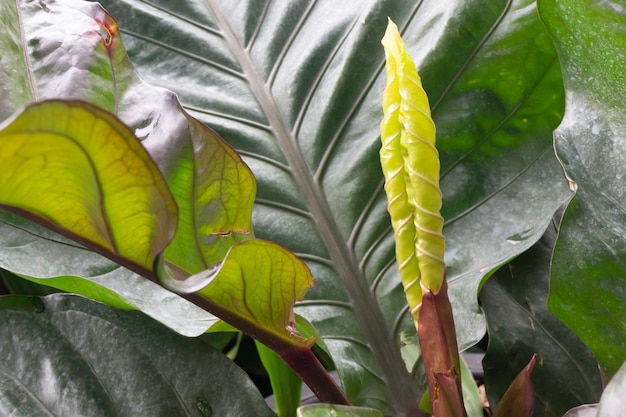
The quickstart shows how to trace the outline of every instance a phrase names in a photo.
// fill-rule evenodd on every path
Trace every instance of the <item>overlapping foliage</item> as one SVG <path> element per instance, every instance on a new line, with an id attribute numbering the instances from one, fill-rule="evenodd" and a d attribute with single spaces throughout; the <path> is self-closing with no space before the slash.
<path id="1" fill-rule="evenodd" d="M 625 19 L 622 11 L 602 4 L 578 9 L 575 3 L 540 2 L 539 15 L 533 1 L 384 1 L 302 2 L 162 1 L 106 0 L 102 4 L 119 19 L 119 24 L 92 2 L 0 1 L 0 18 L 6 30 L 0 35 L 0 118 L 5 120 L 24 105 L 49 98 L 82 99 L 113 113 L 138 137 L 163 176 L 178 207 L 177 235 L 164 252 L 165 265 L 179 278 L 219 264 L 233 245 L 257 236 L 280 243 L 299 255 L 312 271 L 317 283 L 296 309 L 316 326 L 330 352 L 351 402 L 395 415 L 412 410 L 422 388 L 418 362 L 403 363 L 399 340 L 410 340 L 414 333 L 394 263 L 393 243 L 378 161 L 380 104 L 383 81 L 383 53 L 379 43 L 389 15 L 398 23 L 422 76 L 438 131 L 449 284 L 462 349 L 481 339 L 486 327 L 475 297 L 482 282 L 504 263 L 528 249 L 541 237 L 557 208 L 572 195 L 553 150 L 552 133 L 568 110 L 556 138 L 558 154 L 579 190 L 564 216 L 551 273 L 557 285 L 566 276 L 576 287 L 553 292 L 549 307 L 567 323 L 585 301 L 566 307 L 564 296 L 594 295 L 592 284 L 610 280 L 612 302 L 602 312 L 586 312 L 601 322 L 577 331 L 609 372 L 615 372 L 624 358 L 623 281 L 619 258 L 624 239 L 619 231 L 622 159 L 623 79 L 622 37 L 613 36 Z M 28 279 L 86 295 L 118 307 L 137 308 L 186 335 L 198 335 L 215 323 L 215 318 L 172 293 L 54 233 L 9 212 L 2 212 L 0 266 Z M 257 179 L 256 202 L 253 210 L 254 181 L 236 153 L 190 114 L 217 130 L 241 154 Z M 134 73 L 130 61 L 149 82 L 175 90 L 185 107 L 183 111 L 172 93 L 148 85 Z M 582 398 L 569 398 L 554 409 L 567 409 Z M 562 372 L 562 382 L 578 377 L 578 370 Z M 294 283 L 294 300 L 308 283 Z M 598 239 L 578 239 L 592 230 Z M 611 338 L 597 332 L 609 325 Z M 538 407 L 536 415 L 557 415 Z M 544 365 L 540 357 L 534 369 L 539 374 Z M 571 23 L 584 15 L 587 24 Z M 580 240 L 593 246 L 579 248 Z"/>

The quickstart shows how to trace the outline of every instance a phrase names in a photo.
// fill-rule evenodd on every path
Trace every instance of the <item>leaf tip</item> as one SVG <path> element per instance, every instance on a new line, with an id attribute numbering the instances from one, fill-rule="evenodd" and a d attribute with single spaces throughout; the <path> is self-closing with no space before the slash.
<path id="1" fill-rule="evenodd" d="M 397 58 L 401 56 L 403 48 L 403 42 L 397 26 L 392 19 L 388 17 L 388 24 L 384 35 L 381 41 L 386 53 L 387 57 L 392 56 Z"/>

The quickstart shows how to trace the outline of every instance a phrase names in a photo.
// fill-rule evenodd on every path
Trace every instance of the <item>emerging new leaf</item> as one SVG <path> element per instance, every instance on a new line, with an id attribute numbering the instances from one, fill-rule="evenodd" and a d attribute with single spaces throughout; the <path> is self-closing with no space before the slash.
<path id="1" fill-rule="evenodd" d="M 385 179 L 385 188 L 388 199 L 388 206 L 396 241 L 396 255 L 402 281 L 412 315 L 417 318 L 423 292 L 430 290 L 437 293 L 441 287 L 444 275 L 444 238 L 442 234 L 443 220 L 440 214 L 442 199 L 439 183 L 439 158 L 435 143 L 435 126 L 431 118 L 428 100 L 415 67 L 395 24 L 390 20 L 382 42 L 387 58 L 386 64 L 387 82 L 383 98 L 384 117 L 381 123 L 381 133 L 382 147 L 380 153 L 381 163 Z"/>

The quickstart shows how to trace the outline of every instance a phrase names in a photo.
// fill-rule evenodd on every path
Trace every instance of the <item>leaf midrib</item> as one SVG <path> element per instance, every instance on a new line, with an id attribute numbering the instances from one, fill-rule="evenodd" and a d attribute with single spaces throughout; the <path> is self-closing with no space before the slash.
<path id="1" fill-rule="evenodd" d="M 237 37 L 215 0 L 206 0 L 235 58 L 240 64 L 252 91 L 265 115 L 289 164 L 292 175 L 302 191 L 309 209 L 344 286 L 349 294 L 354 312 L 361 322 L 366 324 L 362 328 L 372 353 L 384 375 L 385 381 L 396 410 L 399 414 L 416 408 L 416 394 L 414 384 L 401 359 L 398 348 L 391 335 L 377 301 L 371 291 L 357 263 L 343 239 L 327 201 L 322 191 L 315 182 L 294 137 L 285 124 L 282 118 L 267 84 L 258 73 L 251 59 Z"/>
<path id="2" fill-rule="evenodd" d="M 32 101 L 37 101 L 39 100 L 36 81 L 35 81 L 33 68 L 28 50 L 28 46 L 24 29 L 24 20 L 22 11 L 16 3 L 16 14 L 18 15 L 19 23 L 19 27 L 21 31 L 20 37 L 21 41 L 21 49 L 24 55 L 24 63 L 26 68 L 26 72 L 28 77 L 29 84 L 31 91 Z"/>

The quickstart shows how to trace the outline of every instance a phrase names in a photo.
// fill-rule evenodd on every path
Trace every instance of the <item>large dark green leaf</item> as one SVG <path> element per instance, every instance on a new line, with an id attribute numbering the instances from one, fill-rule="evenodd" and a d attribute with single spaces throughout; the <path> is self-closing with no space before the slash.
<path id="1" fill-rule="evenodd" d="M 552 225 L 542 239 L 529 250 L 498 271 L 487 282 L 481 290 L 480 298 L 487 320 L 489 335 L 489 346 L 483 363 L 487 390 L 491 405 L 497 407 L 508 385 L 525 366 L 533 355 L 537 353 L 537 361 L 532 374 L 536 397 L 534 417 L 547 416 L 560 417 L 569 409 L 580 404 L 597 402 L 602 391 L 602 382 L 595 357 L 572 331 L 548 311 L 546 304 L 549 284 L 550 261 L 556 236 L 556 228 Z"/>
<path id="2" fill-rule="evenodd" d="M 167 1 L 107 0 L 102 3 L 117 17 L 132 61 L 149 81 L 176 90 L 188 111 L 216 129 L 243 154 L 258 179 L 258 196 L 253 218 L 257 235 L 284 244 L 308 262 L 318 282 L 298 311 L 316 324 L 332 353 L 346 389 L 355 404 L 401 413 L 414 407 L 416 397 L 399 357 L 396 341 L 403 331 L 412 332 L 393 259 L 393 238 L 386 209 L 378 156 L 384 55 L 380 43 L 389 16 L 399 24 L 429 94 L 439 133 L 446 225 L 448 274 L 462 348 L 481 338 L 485 326 L 474 296 L 482 278 L 497 266 L 531 246 L 541 236 L 553 213 L 569 194 L 551 147 L 551 132 L 560 120 L 564 102 L 559 67 L 554 49 L 539 20 L 533 1 L 356 1 Z"/>
<path id="3" fill-rule="evenodd" d="M 609 2 L 562 2 L 545 0 L 540 3 L 541 16 L 552 34 L 561 58 L 567 95 L 566 112 L 563 121 L 555 133 L 555 146 L 566 171 L 578 190 L 568 207 L 563 218 L 553 260 L 549 306 L 552 312 L 574 330 L 595 354 L 603 367 L 610 373 L 616 372 L 626 359 L 626 276 L 626 188 L 623 181 L 626 170 L 626 79 L 626 10 L 624 6 Z"/>
<path id="4" fill-rule="evenodd" d="M 274 416 L 249 378 L 227 358 L 201 341 L 180 337 L 138 312 L 122 312 L 78 296 L 54 295 L 40 299 L 12 296 L 0 298 L 0 344 L 2 352 L 0 379 L 0 408 L 2 415 L 39 416 L 133 416 L 265 416 Z"/>

